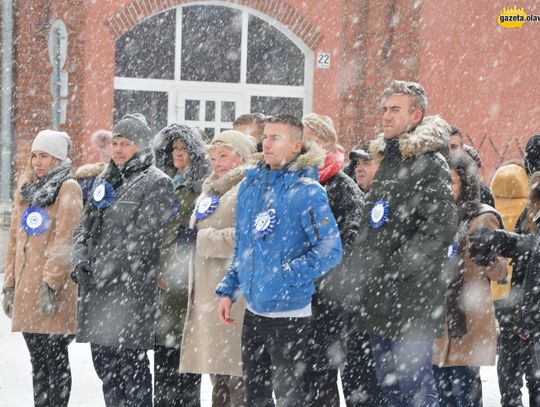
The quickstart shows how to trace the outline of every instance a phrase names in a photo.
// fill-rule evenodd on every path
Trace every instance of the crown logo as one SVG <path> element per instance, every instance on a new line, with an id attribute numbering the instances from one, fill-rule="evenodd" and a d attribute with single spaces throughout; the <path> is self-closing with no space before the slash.
<path id="1" fill-rule="evenodd" d="M 527 20 L 528 15 L 523 8 L 517 8 L 515 4 L 512 8 L 507 7 L 503 7 L 497 19 L 497 24 L 503 28 L 517 28 L 521 29 L 523 25 Z"/>

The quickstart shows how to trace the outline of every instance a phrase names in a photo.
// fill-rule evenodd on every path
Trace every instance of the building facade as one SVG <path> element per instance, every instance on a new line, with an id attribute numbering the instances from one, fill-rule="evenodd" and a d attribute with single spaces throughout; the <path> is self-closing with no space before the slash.
<path id="1" fill-rule="evenodd" d="M 282 111 L 292 112 L 299 116 L 312 111 L 329 115 L 334 121 L 342 144 L 349 149 L 377 135 L 381 110 L 379 95 L 392 78 L 420 81 L 430 96 L 428 114 L 438 114 L 463 130 L 467 142 L 475 146 L 484 160 L 483 175 L 487 183 L 495 169 L 504 160 L 521 156 L 526 140 L 539 129 L 540 107 L 533 101 L 539 89 L 540 64 L 534 59 L 534 51 L 540 43 L 540 23 L 527 23 L 520 29 L 504 29 L 497 24 L 497 17 L 506 3 L 432 0 L 233 0 L 211 1 L 168 0 L 14 0 L 13 97 L 11 106 L 11 132 L 13 143 L 13 173 L 20 171 L 27 162 L 31 141 L 39 130 L 52 126 L 53 94 L 51 80 L 54 71 L 50 55 L 49 33 L 59 19 L 66 26 L 67 50 L 61 68 L 66 87 L 62 96 L 64 114 L 58 127 L 68 132 L 74 141 L 73 157 L 76 165 L 97 159 L 88 142 L 90 134 L 98 129 L 109 128 L 125 113 L 137 111 L 144 113 L 155 132 L 169 123 L 181 120 L 201 128 L 209 137 L 231 126 L 235 116 L 249 112 L 272 114 Z M 530 14 L 540 14 L 540 5 L 531 0 L 518 3 Z"/>

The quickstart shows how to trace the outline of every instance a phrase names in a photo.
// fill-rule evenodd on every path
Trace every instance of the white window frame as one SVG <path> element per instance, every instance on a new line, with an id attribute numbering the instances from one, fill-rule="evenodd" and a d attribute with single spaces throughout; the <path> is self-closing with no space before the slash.
<path id="1" fill-rule="evenodd" d="M 210 92 L 216 92 L 219 99 L 234 97 L 237 102 L 236 116 L 250 112 L 252 96 L 295 98 L 303 98 L 303 113 L 306 114 L 312 111 L 314 62 L 314 52 L 308 47 L 291 31 L 285 26 L 276 20 L 256 10 L 241 5 L 218 1 L 203 1 L 199 2 L 179 5 L 170 10 L 176 10 L 175 55 L 174 80 L 120 77 L 114 77 L 114 90 L 150 91 L 166 92 L 168 96 L 168 124 L 181 120 L 182 115 L 177 114 L 182 106 L 182 96 L 184 92 L 190 95 L 199 91 L 203 94 Z M 184 81 L 180 80 L 182 17 L 182 9 L 187 6 L 216 5 L 240 10 L 242 15 L 241 66 L 241 78 L 239 83 Z M 250 14 L 266 22 L 281 32 L 301 50 L 305 57 L 304 70 L 304 86 L 291 86 L 250 84 L 246 83 L 247 69 L 247 61 L 248 19 Z M 147 18 L 149 18 L 168 10 L 162 10 Z M 214 127 L 204 125 L 204 123 L 198 123 L 203 127 Z M 201 97 L 201 101 L 208 100 Z"/>

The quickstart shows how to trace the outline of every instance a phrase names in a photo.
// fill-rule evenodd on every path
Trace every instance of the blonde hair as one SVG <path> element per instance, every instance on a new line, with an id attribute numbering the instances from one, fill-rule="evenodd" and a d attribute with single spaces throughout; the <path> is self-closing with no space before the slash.
<path id="1" fill-rule="evenodd" d="M 20 190 L 21 187 L 26 184 L 31 184 L 35 183 L 38 179 L 32 167 L 31 159 L 33 159 L 30 152 L 27 163 L 19 181 L 17 190 Z M 50 167 L 47 172 L 49 172 L 60 165 L 61 161 L 55 157 L 51 156 L 53 160 Z"/>

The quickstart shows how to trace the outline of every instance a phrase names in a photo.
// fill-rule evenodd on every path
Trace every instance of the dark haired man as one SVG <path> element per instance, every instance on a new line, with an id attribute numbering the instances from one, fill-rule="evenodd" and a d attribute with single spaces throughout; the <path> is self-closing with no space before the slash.
<path id="1" fill-rule="evenodd" d="M 248 303 L 243 326 L 242 355 L 247 406 L 273 406 L 272 390 L 280 406 L 302 406 L 305 399 L 302 379 L 309 318 L 312 314 L 311 301 L 315 289 L 314 281 L 332 268 L 341 260 L 342 250 L 338 227 L 329 206 L 325 189 L 318 183 L 317 167 L 325 160 L 325 153 L 319 145 L 303 143 L 303 123 L 292 115 L 278 115 L 267 120 L 263 137 L 264 160 L 248 172 L 238 191 L 235 250 L 230 270 L 215 291 L 221 298 L 218 310 L 220 320 L 227 325 L 234 324 L 230 312 L 235 292 L 238 288 Z"/>

